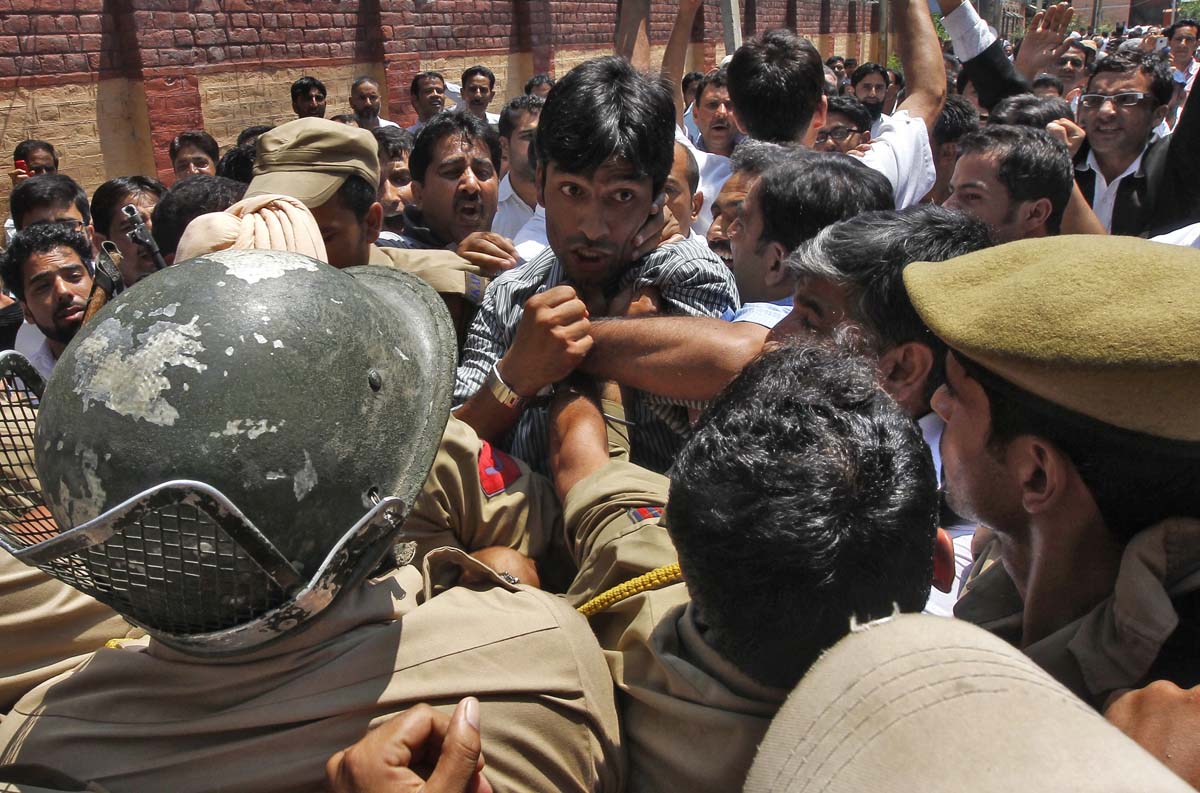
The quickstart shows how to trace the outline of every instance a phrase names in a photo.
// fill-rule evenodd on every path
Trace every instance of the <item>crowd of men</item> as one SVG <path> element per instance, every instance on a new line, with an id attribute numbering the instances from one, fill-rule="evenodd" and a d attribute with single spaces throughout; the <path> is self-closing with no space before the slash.
<path id="1" fill-rule="evenodd" d="M 899 69 L 825 53 L 787 29 L 763 32 L 707 73 L 683 73 L 699 0 L 681 0 L 659 75 L 636 69 L 624 53 L 591 59 L 560 76 L 537 75 L 495 115 L 496 74 L 477 64 L 453 82 L 434 70 L 414 75 L 409 93 L 418 121 L 406 129 L 385 118 L 381 83 L 366 75 L 349 85 L 349 113 L 326 118 L 328 89 L 309 75 L 291 85 L 294 122 L 249 127 L 225 148 L 201 129 L 171 141 L 172 186 L 141 174 L 110 179 L 89 196 L 58 164 L 67 142 L 24 141 L 15 149 L 7 244 L 0 258 L 0 357 L 0 783 L 13 790 L 660 791 L 959 789 L 1190 790 L 1200 772 L 1200 251 L 1200 110 L 1192 107 L 1200 21 L 1092 37 L 1075 32 L 1066 2 L 1037 13 L 1016 45 L 1000 40 L 968 0 L 942 0 L 943 43 L 923 1 L 892 2 Z"/>

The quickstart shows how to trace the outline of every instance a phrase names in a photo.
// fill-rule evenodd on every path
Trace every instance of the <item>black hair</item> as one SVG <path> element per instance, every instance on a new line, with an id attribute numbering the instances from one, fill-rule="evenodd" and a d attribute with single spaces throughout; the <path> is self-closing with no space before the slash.
<path id="1" fill-rule="evenodd" d="M 1065 118 L 1073 120 L 1074 116 L 1069 103 L 1060 97 L 1040 97 L 1033 94 L 1020 94 L 1004 98 L 993 107 L 989 116 L 989 125 L 1017 125 L 1045 129 L 1048 124 L 1059 119 Z"/>
<path id="2" fill-rule="evenodd" d="M 349 210 L 359 223 L 363 222 L 370 208 L 377 200 L 378 185 L 372 185 L 365 178 L 358 174 L 348 176 L 333 197 L 340 201 L 343 207 Z"/>
<path id="3" fill-rule="evenodd" d="M 686 97 L 687 91 L 704 78 L 704 73 L 697 71 L 691 71 L 684 75 L 681 82 L 682 91 Z"/>
<path id="4" fill-rule="evenodd" d="M 700 102 L 703 96 L 704 92 L 710 88 L 728 88 L 728 68 L 724 65 L 703 75 L 696 88 L 695 99 L 696 103 Z"/>
<path id="5" fill-rule="evenodd" d="M 886 85 L 890 85 L 890 79 L 886 67 L 874 62 L 865 62 L 857 67 L 850 76 L 851 86 L 854 87 L 869 75 L 876 74 L 881 77 Z"/>
<path id="6" fill-rule="evenodd" d="M 322 95 L 327 95 L 327 90 L 325 86 L 321 81 L 314 77 L 308 76 L 302 76 L 291 85 L 291 97 L 293 101 L 303 98 L 307 98 L 312 88 L 318 89 Z"/>
<path id="7" fill-rule="evenodd" d="M 354 126 L 358 126 L 356 116 L 352 113 L 344 113 L 342 114 L 337 114 L 330 117 L 330 121 L 349 125 L 350 121 L 354 123 Z"/>
<path id="8" fill-rule="evenodd" d="M 608 56 L 586 61 L 568 72 L 551 90 L 541 114 L 535 144 L 538 163 L 554 165 L 568 173 L 589 175 L 612 157 L 623 158 L 639 177 L 650 177 L 654 194 L 661 191 L 672 166 L 674 151 L 675 110 L 671 92 L 663 81 L 638 72 L 623 58 Z"/>
<path id="9" fill-rule="evenodd" d="M 152 234 L 164 257 L 174 254 L 185 229 L 192 220 L 203 214 L 223 211 L 241 199 L 248 185 L 225 177 L 197 174 L 179 180 L 164 194 L 152 213 Z"/>
<path id="10" fill-rule="evenodd" d="M 501 111 L 498 125 L 500 138 L 510 138 L 516 128 L 519 116 L 524 113 L 540 113 L 545 103 L 544 98 L 531 94 L 523 94 L 508 101 Z"/>
<path id="11" fill-rule="evenodd" d="M 778 241 L 789 253 L 827 226 L 862 213 L 894 208 L 893 188 L 886 177 L 862 164 L 858 159 L 836 152 L 813 152 L 802 156 L 791 156 L 766 170 L 757 184 L 762 220 L 762 235 L 757 245 Z"/>
<path id="12" fill-rule="evenodd" d="M 746 173 L 757 176 L 762 174 L 771 167 L 791 156 L 804 156 L 809 152 L 801 147 L 748 139 L 735 149 L 730 159 L 731 173 Z"/>
<path id="13" fill-rule="evenodd" d="M 886 78 L 889 86 L 895 85 L 902 91 L 905 86 L 905 80 L 903 72 L 897 69 L 886 69 Z"/>
<path id="14" fill-rule="evenodd" d="M 1128 54 L 1119 52 L 1096 62 L 1090 72 L 1085 93 L 1091 91 L 1091 84 L 1097 74 L 1106 73 L 1126 73 L 1138 71 L 1152 78 L 1150 92 L 1159 106 L 1169 104 L 1174 90 L 1174 83 L 1169 65 L 1166 59 L 1153 55 Z"/>
<path id="15" fill-rule="evenodd" d="M 354 79 L 351 85 L 351 93 L 352 93 L 364 84 L 369 83 L 379 88 L 380 84 L 379 80 L 369 75 L 362 75 Z"/>
<path id="16" fill-rule="evenodd" d="M 974 105 L 960 95 L 951 95 L 946 98 L 944 106 L 935 121 L 931 137 L 933 144 L 939 145 L 958 141 L 963 136 L 979 128 L 980 120 L 978 112 Z"/>
<path id="17" fill-rule="evenodd" d="M 91 204 L 93 224 L 96 231 L 106 237 L 111 237 L 111 224 L 119 208 L 141 195 L 152 195 L 157 199 L 161 199 L 168 189 L 156 179 L 140 175 L 110 179 L 97 188 L 92 197 Z"/>
<path id="18" fill-rule="evenodd" d="M 72 205 L 77 209 L 85 224 L 92 222 L 87 196 L 82 187 L 70 177 L 64 174 L 55 173 L 33 176 L 22 181 L 10 194 L 10 215 L 18 232 L 24 227 L 23 219 L 26 214 L 36 207 L 49 206 L 65 206 Z"/>
<path id="19" fill-rule="evenodd" d="M 823 95 L 824 73 L 820 55 L 812 42 L 786 30 L 771 30 L 740 47 L 735 53 L 728 67 L 729 91 L 738 118 L 753 138 L 775 142 L 795 142 L 807 132 L 813 115 Z"/>
<path id="20" fill-rule="evenodd" d="M 427 169 L 432 164 L 434 152 L 441 140 L 451 136 L 460 136 L 473 143 L 482 141 L 489 153 L 493 166 L 498 173 L 502 155 L 499 136 L 494 127 L 461 108 L 442 111 L 429 120 L 417 133 L 409 160 L 409 167 L 412 179 L 424 184 Z"/>
<path id="21" fill-rule="evenodd" d="M 858 132 L 869 132 L 872 125 L 872 120 L 870 112 L 862 102 L 852 95 L 829 97 L 828 106 L 828 112 L 842 114 L 849 118 L 853 123 Z"/>
<path id="22" fill-rule="evenodd" d="M 1163 31 L 1163 36 L 1170 40 L 1179 29 L 1185 27 L 1194 27 L 1200 34 L 1200 22 L 1194 19 L 1186 18 L 1177 21 Z"/>
<path id="23" fill-rule="evenodd" d="M 918 204 L 899 211 L 868 212 L 830 226 L 799 247 L 787 260 L 788 269 L 797 279 L 818 278 L 839 284 L 845 292 L 852 320 L 861 328 L 863 340 L 877 356 L 903 343 L 917 342 L 931 348 L 932 364 L 923 396 L 926 402 L 945 380 L 946 344 L 929 330 L 912 305 L 901 274 L 906 266 L 915 261 L 941 262 L 992 246 L 991 232 L 986 222 L 965 213 L 931 204 Z"/>
<path id="24" fill-rule="evenodd" d="M 694 196 L 699 188 L 699 178 L 700 176 L 698 163 L 690 147 L 682 142 L 676 141 L 676 147 L 680 147 L 684 150 L 686 159 L 685 172 L 685 176 L 690 196 Z"/>
<path id="25" fill-rule="evenodd" d="M 672 467 L 666 521 L 692 602 L 715 650 L 758 683 L 790 690 L 823 651 L 849 633 L 853 619 L 861 623 L 924 608 L 930 588 L 938 500 L 932 457 L 915 424 L 878 385 L 874 364 L 847 349 L 810 342 L 806 345 L 787 344 L 763 353 L 743 370 L 702 417 Z"/>
<path id="26" fill-rule="evenodd" d="M 1045 223 L 1050 234 L 1059 234 L 1062 218 L 1074 186 L 1074 167 L 1067 147 L 1043 129 L 1024 126 L 990 125 L 959 139 L 960 157 L 972 154 L 996 158 L 998 165 L 998 179 L 1005 185 L 1013 201 L 1034 200 L 1045 197 L 1051 201 L 1051 211 Z"/>
<path id="27" fill-rule="evenodd" d="M 27 139 L 18 143 L 14 150 L 13 155 L 14 160 L 23 160 L 28 161 L 32 154 L 38 151 L 46 151 L 51 155 L 55 171 L 59 166 L 59 159 L 56 151 L 54 147 L 51 143 L 45 141 L 34 139 Z"/>
<path id="28" fill-rule="evenodd" d="M 215 165 L 220 156 L 218 143 L 210 134 L 203 130 L 189 130 L 181 133 L 172 140 L 169 146 L 169 158 L 173 163 L 180 150 L 186 146 L 192 146 L 197 148 L 211 159 Z"/>
<path id="29" fill-rule="evenodd" d="M 835 55 L 825 60 L 825 65 L 832 68 L 834 64 L 840 62 L 844 66 L 846 61 L 845 57 L 839 55 Z"/>
<path id="30" fill-rule="evenodd" d="M 530 78 L 524 85 L 523 94 L 530 95 L 536 87 L 543 85 L 549 86 L 551 89 L 555 84 L 555 80 L 547 74 L 543 73 L 539 73 Z"/>
<path id="31" fill-rule="evenodd" d="M 461 84 L 465 87 L 468 81 L 474 77 L 482 75 L 488 79 L 490 89 L 494 89 L 495 85 L 495 76 L 493 72 L 485 66 L 478 64 L 465 69 L 461 76 Z"/>
<path id="32" fill-rule="evenodd" d="M 249 144 L 233 146 L 223 155 L 217 164 L 216 171 L 217 176 L 224 177 L 248 185 L 253 178 L 253 169 L 255 161 L 257 148 L 254 142 Z"/>
<path id="33" fill-rule="evenodd" d="M 1033 80 L 1032 87 L 1035 90 L 1041 88 L 1048 87 L 1053 88 L 1059 97 L 1062 97 L 1065 91 L 1065 87 L 1061 79 L 1054 75 L 1046 73 L 1041 73 Z"/>
<path id="34" fill-rule="evenodd" d="M 410 96 L 416 97 L 420 89 L 420 81 L 424 79 L 436 79 L 442 82 L 443 86 L 445 85 L 445 80 L 442 74 L 436 71 L 424 71 L 416 74 L 413 78 L 410 84 Z"/>
<path id="35" fill-rule="evenodd" d="M 46 253 L 60 247 L 75 251 L 86 268 L 90 266 L 92 252 L 91 245 L 81 231 L 66 228 L 57 224 L 49 223 L 34 226 L 17 233 L 0 260 L 0 277 L 5 285 L 19 300 L 24 301 L 23 267 L 30 257 L 37 254 Z"/>
<path id="36" fill-rule="evenodd" d="M 413 134 L 404 129 L 397 126 L 381 126 L 371 131 L 375 138 L 378 146 L 379 161 L 398 159 L 413 151 L 415 139 Z"/>
<path id="37" fill-rule="evenodd" d="M 273 129 L 273 125 L 260 124 L 262 125 L 253 125 L 245 128 L 238 134 L 235 146 L 243 146 L 249 143 L 255 143 L 260 135 Z"/>
<path id="38" fill-rule="evenodd" d="M 989 400 L 990 422 L 988 449 L 998 457 L 1010 441 L 1026 434 L 1047 440 L 1069 458 L 1090 493 L 1111 535 L 1124 545 L 1139 532 L 1170 517 L 1200 518 L 1200 464 L 1195 453 L 1178 453 L 1139 434 L 1122 431 L 1042 399 L 1010 384 L 956 351 L 955 358 L 961 362 L 967 374 L 981 384 Z"/>

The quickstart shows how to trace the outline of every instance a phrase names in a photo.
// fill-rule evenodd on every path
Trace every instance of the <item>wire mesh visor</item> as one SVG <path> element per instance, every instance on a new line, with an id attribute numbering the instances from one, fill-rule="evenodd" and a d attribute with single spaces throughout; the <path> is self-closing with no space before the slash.
<path id="1" fill-rule="evenodd" d="M 306 581 L 228 498 L 212 487 L 196 481 L 178 480 L 158 485 L 77 527 L 59 534 L 48 516 L 5 523 L 0 530 L 0 545 L 21 561 L 33 565 L 102 602 L 143 627 L 163 643 L 190 654 L 221 655 L 245 652 L 282 636 L 308 622 L 330 604 L 343 586 L 358 581 L 380 563 L 406 513 L 401 498 L 384 498 L 342 536 L 310 579 Z"/>
<path id="2" fill-rule="evenodd" d="M 61 532 L 45 502 L 34 462 L 35 423 L 45 383 L 29 362 L 16 351 L 0 352 L 0 547 L 24 563 L 32 565 L 105 604 L 143 628 L 164 644 L 196 656 L 223 656 L 251 651 L 304 625 L 325 609 L 345 586 L 361 581 L 381 562 L 407 512 L 402 498 L 383 497 L 339 539 L 307 580 L 224 494 L 203 482 L 176 479 L 152 487 L 76 527 Z"/>

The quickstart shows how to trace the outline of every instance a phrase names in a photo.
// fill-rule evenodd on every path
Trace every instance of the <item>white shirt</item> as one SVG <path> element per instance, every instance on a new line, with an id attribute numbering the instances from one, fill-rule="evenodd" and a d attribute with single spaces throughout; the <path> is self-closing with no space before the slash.
<path id="1" fill-rule="evenodd" d="M 916 204 L 929 192 L 936 180 L 933 155 L 926 126 L 922 119 L 911 116 L 907 110 L 901 110 L 890 116 L 882 117 L 879 135 L 871 139 L 868 152 L 861 154 L 854 152 L 850 155 L 860 157 L 865 165 L 885 176 L 893 186 L 894 203 L 897 210 Z"/>
<path id="2" fill-rule="evenodd" d="M 942 17 L 942 24 L 952 43 L 955 55 L 960 61 L 965 62 L 979 55 L 996 40 L 996 35 L 979 15 L 973 6 L 969 1 L 963 3 L 957 8 Z"/>
<path id="3" fill-rule="evenodd" d="M 874 120 L 870 131 L 871 133 L 872 139 L 878 136 L 882 130 L 885 123 L 889 123 L 892 117 L 887 114 L 881 114 L 879 118 Z"/>
<path id="4" fill-rule="evenodd" d="M 507 173 L 499 184 L 497 211 L 492 223 L 491 230 L 509 239 L 514 239 L 517 234 L 534 214 L 534 208 L 527 205 L 511 185 L 510 177 Z"/>
<path id="5" fill-rule="evenodd" d="M 971 549 L 974 532 L 974 524 L 941 527 L 949 534 L 954 547 L 955 565 L 954 579 L 949 593 L 943 593 L 935 588 L 931 589 L 924 613 L 947 617 L 953 617 L 953 605 L 957 599 L 962 577 L 973 560 Z M 940 440 L 945 424 L 937 414 L 932 411 L 917 421 L 925 441 L 931 452 L 939 483 L 943 481 L 940 454 Z"/>
<path id="6" fill-rule="evenodd" d="M 386 119 L 381 116 L 378 118 L 380 128 L 387 127 L 397 127 L 400 126 L 396 123 Z"/>
<path id="7" fill-rule="evenodd" d="M 677 126 L 675 132 L 676 141 L 686 146 L 696 159 L 700 176 L 698 189 L 703 195 L 702 206 L 697 218 L 691 225 L 692 232 L 705 237 L 712 222 L 712 205 L 724 184 L 731 174 L 732 169 L 729 158 L 699 150 L 682 129 Z"/>
<path id="8" fill-rule="evenodd" d="M 1086 166 L 1095 172 L 1095 182 L 1091 205 L 1094 212 L 1107 231 L 1111 232 L 1112 217 L 1119 186 L 1123 178 L 1136 173 L 1140 168 L 1142 160 L 1142 153 L 1120 174 L 1110 183 L 1105 178 L 1101 171 L 1093 151 L 1089 151 L 1086 162 Z"/>
<path id="9" fill-rule="evenodd" d="M 35 325 L 26 321 L 19 329 L 14 344 L 14 349 L 27 359 L 44 380 L 48 380 L 52 372 L 57 360 L 50 349 L 47 339 Z"/>
<path id="10" fill-rule="evenodd" d="M 1200 248 L 1200 223 L 1196 223 L 1181 228 L 1171 232 L 1151 238 L 1151 241 L 1181 246 L 1189 247 Z"/>
<path id="11" fill-rule="evenodd" d="M 516 234 L 513 239 L 519 257 L 522 262 L 528 262 L 533 260 L 549 246 L 546 234 L 546 226 L 545 209 L 539 204 L 535 209 L 532 215 Z"/>

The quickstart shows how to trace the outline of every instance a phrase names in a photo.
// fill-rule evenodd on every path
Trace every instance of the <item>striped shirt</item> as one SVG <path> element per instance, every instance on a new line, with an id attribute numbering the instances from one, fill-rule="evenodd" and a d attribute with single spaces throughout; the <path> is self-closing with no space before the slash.
<path id="1" fill-rule="evenodd" d="M 456 378 L 454 404 L 461 405 L 482 386 L 493 366 L 512 344 L 528 298 L 560 284 L 571 284 L 553 249 L 549 248 L 521 268 L 506 272 L 491 283 L 468 333 Z M 661 296 L 665 314 L 718 317 L 728 309 L 736 309 L 739 304 L 735 282 L 727 266 L 709 250 L 704 239 L 694 235 L 684 240 L 659 247 L 635 263 L 622 277 L 620 286 L 655 287 Z M 667 470 L 684 440 L 651 412 L 639 395 L 635 395 L 632 405 L 626 405 L 626 413 L 635 424 L 631 431 L 632 461 L 659 472 Z M 548 427 L 546 406 L 531 406 L 526 409 L 504 442 L 507 450 L 544 474 L 548 469 Z"/>

